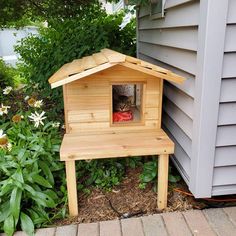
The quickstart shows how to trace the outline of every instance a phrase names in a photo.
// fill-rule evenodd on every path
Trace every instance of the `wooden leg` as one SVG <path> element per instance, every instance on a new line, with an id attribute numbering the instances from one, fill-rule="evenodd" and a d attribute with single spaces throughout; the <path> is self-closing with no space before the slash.
<path id="1" fill-rule="evenodd" d="M 70 216 L 77 216 L 78 214 L 78 208 L 77 193 L 77 189 L 76 174 L 75 165 L 75 161 L 67 161 L 65 162 L 66 170 L 66 178 L 67 184 L 68 198 L 69 212 Z"/>
<path id="2" fill-rule="evenodd" d="M 159 210 L 162 210 L 167 207 L 167 202 L 168 184 L 168 180 L 169 156 L 168 154 L 162 154 L 164 155 L 159 155 L 158 162 L 158 198 L 157 205 Z"/>

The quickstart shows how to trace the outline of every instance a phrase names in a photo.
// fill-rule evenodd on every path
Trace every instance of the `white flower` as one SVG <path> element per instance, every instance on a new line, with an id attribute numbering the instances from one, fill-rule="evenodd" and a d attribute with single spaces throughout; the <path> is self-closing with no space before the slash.
<path id="1" fill-rule="evenodd" d="M 60 122 L 53 122 L 52 125 L 52 127 L 58 128 L 60 126 Z"/>
<path id="2" fill-rule="evenodd" d="M 43 101 L 41 100 L 37 100 L 36 102 L 35 100 L 34 107 L 39 108 L 43 105 Z"/>
<path id="3" fill-rule="evenodd" d="M 4 90 L 3 88 L 3 94 L 6 95 L 10 93 L 13 89 L 11 86 L 7 86 Z"/>
<path id="4" fill-rule="evenodd" d="M 62 125 L 62 129 L 65 129 L 65 125 Z"/>
<path id="5" fill-rule="evenodd" d="M 7 114 L 8 112 L 8 108 L 9 110 L 10 106 L 5 106 L 2 104 L 1 103 L 0 112 L 1 117 L 3 114 Z"/>
<path id="6" fill-rule="evenodd" d="M 5 135 L 2 129 L 0 129 L 0 139 L 1 139 L 6 137 L 6 133 Z"/>
<path id="7" fill-rule="evenodd" d="M 33 125 L 37 128 L 40 124 L 43 125 L 44 125 L 43 120 L 47 118 L 44 116 L 45 112 L 43 112 L 45 111 L 41 112 L 41 114 L 36 113 L 38 112 L 33 113 L 32 112 L 30 116 L 28 116 L 31 120 L 32 121 L 36 124 Z"/>
<path id="8" fill-rule="evenodd" d="M 26 101 L 31 97 L 27 96 L 23 99 Z"/>
<path id="9" fill-rule="evenodd" d="M 12 149 L 12 144 L 10 143 L 8 143 L 7 146 L 8 151 L 11 151 Z"/>

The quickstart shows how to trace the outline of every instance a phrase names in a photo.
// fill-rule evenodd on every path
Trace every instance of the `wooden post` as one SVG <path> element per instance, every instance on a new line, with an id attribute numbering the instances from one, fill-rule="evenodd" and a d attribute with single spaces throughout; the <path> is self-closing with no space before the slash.
<path id="1" fill-rule="evenodd" d="M 78 214 L 78 208 L 77 191 L 76 173 L 75 165 L 75 161 L 65 161 L 66 173 L 67 188 L 68 194 L 68 198 L 69 212 L 70 216 L 77 216 Z"/>
<path id="2" fill-rule="evenodd" d="M 168 184 L 168 172 L 169 164 L 168 166 L 169 160 L 169 155 L 167 154 L 161 154 L 163 155 L 159 155 L 158 160 L 158 196 L 157 205 L 159 210 L 162 210 L 167 207 L 167 202 Z"/>

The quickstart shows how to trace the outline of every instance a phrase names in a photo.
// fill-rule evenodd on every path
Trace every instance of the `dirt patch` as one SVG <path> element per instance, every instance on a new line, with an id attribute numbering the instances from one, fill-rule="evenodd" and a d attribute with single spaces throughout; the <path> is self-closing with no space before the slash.
<path id="1" fill-rule="evenodd" d="M 79 206 L 79 217 L 68 218 L 55 223 L 62 225 L 72 223 L 86 223 L 109 220 L 121 218 L 127 218 L 137 216 L 149 215 L 157 213 L 162 213 L 157 208 L 157 194 L 153 190 L 153 184 L 148 184 L 146 188 L 143 190 L 139 188 L 139 176 L 141 172 L 140 167 L 135 169 L 128 169 L 125 177 L 120 185 L 114 188 L 111 192 L 107 192 L 100 189 L 92 189 L 90 196 L 79 193 L 79 198 L 78 202 Z M 192 209 L 200 209 L 205 207 L 205 203 L 197 201 L 193 198 L 175 190 L 176 189 L 180 188 L 184 191 L 188 192 L 187 187 L 183 180 L 176 184 L 169 184 L 168 201 L 168 207 L 164 212 L 181 211 Z"/>

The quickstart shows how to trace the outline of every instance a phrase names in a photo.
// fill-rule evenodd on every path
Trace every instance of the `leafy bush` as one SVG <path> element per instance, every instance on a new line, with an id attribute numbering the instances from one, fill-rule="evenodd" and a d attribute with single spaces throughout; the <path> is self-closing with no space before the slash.
<path id="1" fill-rule="evenodd" d="M 59 116 L 50 114 L 50 105 L 41 103 L 41 99 L 38 94 L 34 92 L 31 96 L 27 96 L 23 89 L 16 91 L 9 87 L 0 90 L 0 94 L 5 93 L 2 98 L 0 104 L 0 210 L 0 231 L 4 230 L 8 235 L 12 235 L 15 229 L 22 229 L 30 235 L 32 234 L 34 227 L 38 228 L 52 223 L 54 219 L 66 216 L 67 197 L 67 193 L 65 185 L 65 178 L 64 163 L 59 162 L 59 149 L 63 131 L 58 129 L 58 123 L 50 122 L 48 118 L 52 119 Z M 123 158 L 119 159 L 93 160 L 88 162 L 84 161 L 77 162 L 78 190 L 89 193 L 92 186 L 110 190 L 114 186 L 119 184 L 124 175 L 126 166 L 134 167 L 140 163 L 140 158 L 136 158 L 128 159 Z M 38 123 L 34 117 L 41 115 Z M 42 106 L 47 113 L 42 114 Z"/>
<path id="2" fill-rule="evenodd" d="M 34 226 L 39 227 L 43 225 L 51 223 L 54 218 L 65 216 L 65 206 L 67 199 L 64 172 L 64 164 L 59 162 L 59 148 L 61 140 L 58 125 L 44 118 L 46 114 L 42 113 L 41 106 L 41 102 L 37 101 L 32 98 L 27 101 L 22 100 L 15 104 L 12 100 L 13 90 L 5 95 L 4 104 L 2 100 L 0 108 L 0 209 L 0 230 L 4 230 L 7 235 L 12 235 L 16 228 L 20 227 L 29 235 L 33 235 Z M 41 114 L 41 119 L 37 121 L 36 117 L 40 117 L 36 114 Z M 42 126 L 43 122 L 47 124 Z M 18 95 L 15 92 L 14 96 Z"/>
<path id="3" fill-rule="evenodd" d="M 57 105 L 57 109 L 61 110 L 62 108 L 61 89 L 59 88 L 52 90 L 49 85 L 48 78 L 63 65 L 68 62 L 70 62 L 74 59 L 83 57 L 99 51 L 103 48 L 107 47 L 131 55 L 135 55 L 136 46 L 135 45 L 135 21 L 130 22 L 122 31 L 119 27 L 122 21 L 124 14 L 122 13 L 115 15 L 108 15 L 104 12 L 100 10 L 94 18 L 90 17 L 82 18 L 66 19 L 63 21 L 56 21 L 47 28 L 40 28 L 40 35 L 33 35 L 22 40 L 20 44 L 16 47 L 16 51 L 20 54 L 22 62 L 20 66 L 23 74 L 30 82 L 37 83 L 39 84 L 39 89 L 43 89 L 43 97 L 50 97 Z M 60 104 L 57 103 L 61 100 Z"/>
<path id="4" fill-rule="evenodd" d="M 14 69 L 9 66 L 8 67 L 0 57 L 0 88 L 2 88 L 6 86 L 12 86 L 13 84 L 13 71 Z"/>
<path id="5" fill-rule="evenodd" d="M 92 160 L 88 162 L 84 161 L 77 162 L 78 176 L 79 186 L 78 184 L 78 189 L 87 192 L 89 192 L 88 186 L 93 186 L 107 190 L 111 190 L 112 188 L 120 183 L 124 176 L 126 167 L 130 167 L 135 168 L 136 166 L 141 164 L 140 158 L 136 158 L 122 158 L 114 159 L 96 160 Z"/>
<path id="6" fill-rule="evenodd" d="M 157 162 L 158 158 L 155 156 L 153 156 L 151 160 L 148 161 L 143 164 L 143 170 L 141 175 L 140 176 L 140 183 L 139 187 L 143 189 L 144 189 L 149 182 L 153 182 L 156 183 L 157 177 L 157 167 L 158 169 Z M 180 180 L 180 176 L 179 175 L 175 175 L 172 171 L 171 165 L 169 168 L 169 174 L 168 178 L 169 182 L 174 183 L 178 182 Z M 156 184 L 155 183 L 154 188 L 156 188 Z"/>

